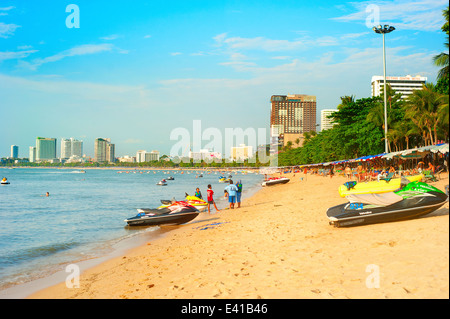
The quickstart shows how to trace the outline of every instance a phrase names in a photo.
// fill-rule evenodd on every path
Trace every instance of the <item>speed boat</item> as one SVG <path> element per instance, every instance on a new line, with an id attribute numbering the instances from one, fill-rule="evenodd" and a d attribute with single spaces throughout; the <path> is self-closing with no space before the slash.
<path id="1" fill-rule="evenodd" d="M 346 196 L 348 203 L 343 204 L 332 207 L 327 210 L 327 215 L 330 224 L 337 227 L 344 226 L 350 226 L 377 223 L 388 222 L 413 218 L 428 214 L 443 206 L 448 200 L 448 191 L 445 193 L 435 187 L 422 182 L 410 182 L 405 179 L 402 188 L 394 192 L 365 194 L 354 194 Z"/>
<path id="2" fill-rule="evenodd" d="M 275 177 L 265 180 L 262 184 L 262 186 L 270 186 L 280 184 L 284 184 L 289 182 L 290 180 L 289 178 L 285 177 Z"/>
<path id="3" fill-rule="evenodd" d="M 137 209 L 138 213 L 136 216 L 123 220 L 130 226 L 155 226 L 159 225 L 168 224 L 177 225 L 186 223 L 192 220 L 198 216 L 199 210 L 191 205 L 184 201 L 177 201 L 166 207 L 154 209 L 144 208 Z"/>

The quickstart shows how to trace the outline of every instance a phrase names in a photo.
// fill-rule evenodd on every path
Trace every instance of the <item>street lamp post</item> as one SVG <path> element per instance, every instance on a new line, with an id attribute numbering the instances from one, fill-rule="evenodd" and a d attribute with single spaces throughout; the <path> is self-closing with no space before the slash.
<path id="1" fill-rule="evenodd" d="M 383 37 L 383 61 L 384 83 L 384 107 L 385 139 L 385 153 L 388 153 L 388 143 L 387 134 L 388 130 L 387 119 L 387 101 L 386 80 L 386 67 L 385 46 L 385 34 L 391 32 L 395 30 L 395 27 L 387 25 L 383 26 L 379 25 L 377 26 L 372 28 L 374 32 L 381 34 L 379 33 L 381 33 Z"/>

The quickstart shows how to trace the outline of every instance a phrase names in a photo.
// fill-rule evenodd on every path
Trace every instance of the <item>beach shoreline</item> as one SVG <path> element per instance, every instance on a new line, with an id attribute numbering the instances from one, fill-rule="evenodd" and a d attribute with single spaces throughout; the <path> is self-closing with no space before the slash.
<path id="1" fill-rule="evenodd" d="M 329 225 L 325 213 L 327 208 L 345 202 L 337 193 L 337 187 L 346 181 L 340 175 L 332 178 L 299 173 L 286 175 L 292 180 L 287 184 L 263 188 L 249 198 L 244 198 L 241 208 L 221 212 L 185 225 L 175 226 L 166 235 L 88 269 L 81 273 L 80 288 L 67 288 L 64 282 L 55 285 L 32 294 L 28 298 L 59 299 L 71 298 L 92 299 L 183 298 L 190 299 L 239 298 L 246 299 L 269 298 L 273 299 L 336 298 L 449 298 L 449 275 L 448 203 L 438 210 L 421 218 L 396 222 L 347 228 L 335 228 Z M 371 274 L 370 267 L 380 269 L 380 288 L 368 287 L 367 280 Z M 443 190 L 448 181 L 447 175 L 433 185 Z"/>

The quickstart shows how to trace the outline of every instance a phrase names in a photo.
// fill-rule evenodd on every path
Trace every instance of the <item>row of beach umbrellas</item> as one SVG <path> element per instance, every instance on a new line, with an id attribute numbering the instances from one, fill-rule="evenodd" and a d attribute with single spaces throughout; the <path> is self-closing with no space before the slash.
<path id="1" fill-rule="evenodd" d="M 302 165 L 299 167 L 324 166 L 335 165 L 339 164 L 365 161 L 372 160 L 379 158 L 388 159 L 398 158 L 405 159 L 415 159 L 422 158 L 431 152 L 445 154 L 449 152 L 449 143 L 442 143 L 435 145 L 427 146 L 394 152 L 388 153 L 383 153 L 375 155 L 369 155 L 360 157 L 353 159 L 333 161 L 331 162 L 311 164 Z"/>

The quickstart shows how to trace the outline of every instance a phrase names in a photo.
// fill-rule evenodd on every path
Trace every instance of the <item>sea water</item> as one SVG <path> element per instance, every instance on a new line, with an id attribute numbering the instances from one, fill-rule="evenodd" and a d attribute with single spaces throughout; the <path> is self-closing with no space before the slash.
<path id="1" fill-rule="evenodd" d="M 29 282 L 64 269 L 65 265 L 83 260 L 94 259 L 111 253 L 117 243 L 124 240 L 137 240 L 143 236 L 148 240 L 161 227 L 128 227 L 124 219 L 135 216 L 138 208 L 155 208 L 161 205 L 160 199 L 170 199 L 183 200 L 186 193 L 194 196 L 195 189 L 199 186 L 205 200 L 208 183 L 212 185 L 219 210 L 229 205 L 222 198 L 225 184 L 219 182 L 220 172 L 211 172 L 203 171 L 203 177 L 199 177 L 199 172 L 184 170 L 182 175 L 180 171 L 126 169 L 88 169 L 84 171 L 76 169 L 23 168 L 0 168 L 0 178 L 7 177 L 10 185 L 0 185 L 0 291 L 12 286 Z M 245 174 L 241 171 L 232 172 L 234 182 L 241 179 L 244 189 L 243 200 L 259 187 L 263 176 L 257 173 Z M 161 180 L 173 175 L 174 180 L 167 180 L 167 186 L 155 185 Z"/>

